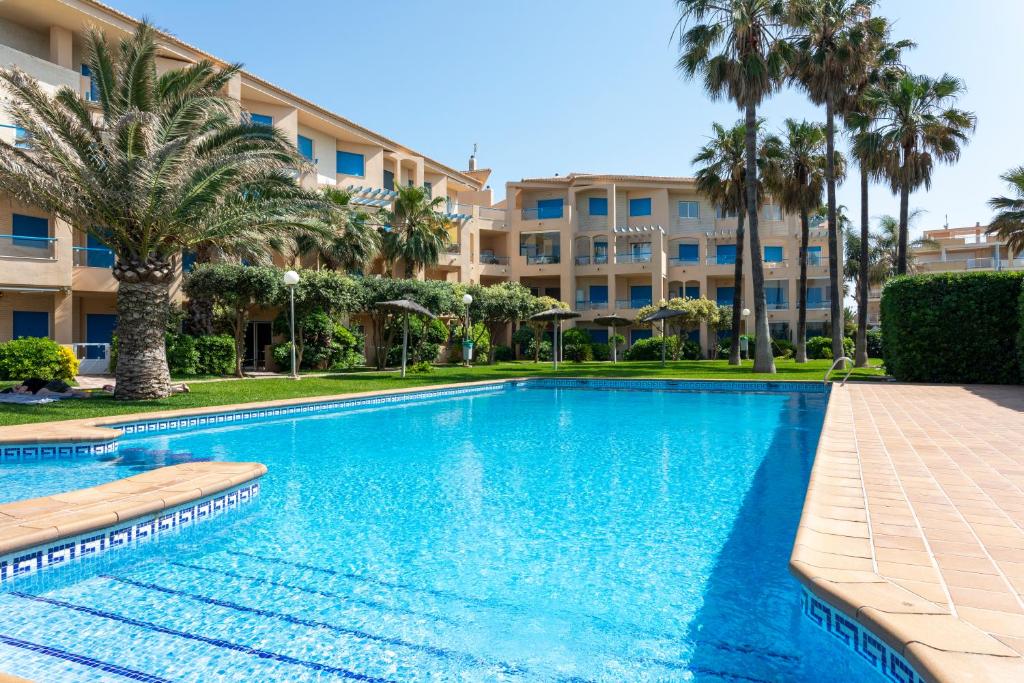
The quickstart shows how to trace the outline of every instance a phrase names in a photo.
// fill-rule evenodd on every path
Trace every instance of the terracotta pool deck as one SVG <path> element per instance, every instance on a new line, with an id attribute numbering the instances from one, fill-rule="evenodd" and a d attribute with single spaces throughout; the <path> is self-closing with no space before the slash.
<path id="1" fill-rule="evenodd" d="M 862 383 L 834 386 L 791 561 L 791 569 L 809 589 L 887 641 L 926 679 L 962 683 L 970 681 L 1024 681 L 1024 387 L 910 385 Z"/>

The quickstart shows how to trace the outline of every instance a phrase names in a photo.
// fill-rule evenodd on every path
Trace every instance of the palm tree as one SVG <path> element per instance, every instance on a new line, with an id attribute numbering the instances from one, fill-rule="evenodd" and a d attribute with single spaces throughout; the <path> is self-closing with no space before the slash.
<path id="1" fill-rule="evenodd" d="M 890 24 L 885 18 L 875 18 L 869 25 L 872 29 L 864 46 L 863 58 L 858 64 L 858 68 L 851 76 L 850 86 L 839 106 L 853 141 L 851 147 L 854 152 L 865 149 L 857 141 L 869 131 L 877 113 L 864 96 L 871 86 L 891 84 L 903 74 L 902 51 L 915 47 L 913 40 L 890 41 Z M 867 334 L 870 252 L 870 222 L 869 195 L 870 179 L 879 173 L 879 159 L 862 155 L 858 160 L 861 199 L 860 236 L 855 242 L 856 252 L 847 251 L 847 264 L 854 252 L 862 265 L 856 269 L 854 280 L 856 284 L 857 316 L 857 331 L 855 345 L 855 367 L 865 367 L 868 363 Z"/>
<path id="2" fill-rule="evenodd" d="M 1001 177 L 1010 187 L 1013 193 L 1013 197 L 1001 196 L 992 198 L 988 203 L 991 208 L 998 212 L 988 228 L 987 233 L 998 235 L 1002 240 L 1006 241 L 1009 249 L 1017 253 L 1024 251 L 1024 165 L 1004 173 Z"/>
<path id="3" fill-rule="evenodd" d="M 779 87 L 791 49 L 785 22 L 786 4 L 783 0 L 676 0 L 681 16 L 678 23 L 680 56 L 676 67 L 690 79 L 699 76 L 712 99 L 728 97 L 745 113 L 746 208 L 748 216 L 754 301 L 756 346 L 754 372 L 774 373 L 775 369 L 770 340 L 764 286 L 763 256 L 758 227 L 757 106 Z"/>
<path id="4" fill-rule="evenodd" d="M 113 274 L 118 283 L 118 356 L 115 397 L 123 399 L 163 398 L 171 392 L 163 338 L 168 314 L 169 289 L 177 255 L 202 243 L 232 240 L 244 233 L 282 230 L 294 224 L 294 202 L 303 196 L 289 171 L 300 164 L 293 146 L 275 129 L 238 119 L 237 105 L 224 94 L 240 67 L 217 68 L 205 60 L 157 75 L 155 30 L 144 22 L 115 48 L 97 28 L 87 31 L 86 50 L 98 97 L 98 110 L 67 86 L 50 95 L 35 80 L 16 68 L 0 72 L 9 100 L 6 106 L 15 124 L 27 131 L 33 143 L 30 151 L 0 144 L 0 188 L 20 201 L 34 205 L 105 242 L 115 252 Z"/>
<path id="5" fill-rule="evenodd" d="M 806 348 L 807 257 L 811 212 L 820 206 L 825 187 L 828 164 L 826 157 L 826 130 L 824 125 L 786 118 L 782 138 L 771 136 L 765 145 L 774 148 L 774 152 L 766 156 L 769 160 L 764 177 L 767 189 L 785 211 L 799 214 L 801 222 L 801 243 L 799 256 L 800 272 L 798 296 L 798 316 L 795 361 L 802 364 L 807 361 Z M 833 168 L 834 177 L 842 178 L 845 172 L 845 161 L 840 153 L 834 151 Z"/>
<path id="6" fill-rule="evenodd" d="M 899 219 L 888 215 L 884 215 L 878 218 L 878 231 L 871 236 L 872 243 L 870 249 L 874 253 L 868 273 L 870 283 L 875 286 L 880 286 L 889 279 L 899 274 L 915 274 L 919 271 L 920 266 L 913 251 L 924 248 L 938 248 L 939 244 L 936 240 L 926 237 L 922 237 L 909 242 L 909 251 L 905 256 L 906 261 L 904 273 L 900 273 L 898 265 L 902 228 Z M 913 224 L 924 212 L 920 208 L 908 211 L 908 223 Z"/>
<path id="7" fill-rule="evenodd" d="M 696 189 L 722 210 L 723 217 L 734 211 L 737 217 L 736 240 L 736 253 L 734 271 L 735 294 L 732 309 L 732 329 L 729 359 L 729 365 L 740 365 L 740 335 L 741 311 L 743 307 L 743 273 L 745 242 L 744 224 L 746 215 L 744 211 L 745 175 L 745 125 L 740 121 L 728 130 L 719 123 L 712 123 L 713 134 L 691 162 L 698 166 L 696 173 Z M 713 339 L 711 345 L 717 348 L 717 339 Z"/>
<path id="8" fill-rule="evenodd" d="M 320 188 L 319 192 L 328 209 L 326 217 L 327 228 L 324 232 L 298 231 L 292 236 L 291 244 L 277 246 L 279 251 L 291 253 L 293 260 L 304 254 L 315 254 L 319 263 L 329 268 L 346 271 L 363 272 L 379 253 L 381 248 L 381 236 L 378 217 L 356 208 L 349 193 L 336 187 L 329 186 Z"/>
<path id="9" fill-rule="evenodd" d="M 381 219 L 384 224 L 381 237 L 381 253 L 385 261 L 387 272 L 391 273 L 395 265 L 400 261 L 404 262 L 405 277 L 412 277 L 418 269 L 436 265 L 442 252 L 450 243 L 449 230 L 451 223 L 440 210 L 446 199 L 442 197 L 431 198 L 424 187 L 399 187 L 392 208 L 382 213 Z"/>
<path id="10" fill-rule="evenodd" d="M 835 151 L 835 118 L 843 98 L 864 69 L 863 65 L 870 53 L 871 37 L 885 26 L 884 19 L 872 19 L 871 11 L 877 0 L 793 0 L 790 4 L 790 21 L 799 34 L 795 39 L 796 50 L 792 64 L 792 78 L 806 90 L 812 102 L 824 106 L 826 114 L 826 182 L 832 334 L 833 358 L 843 357 L 842 312 L 842 297 L 838 291 L 840 274 L 839 253 L 839 231 L 836 210 L 837 173 L 834 165 Z"/>
<path id="11" fill-rule="evenodd" d="M 966 90 L 960 80 L 947 74 L 937 79 L 906 73 L 892 83 L 873 86 L 863 95 L 866 103 L 876 114 L 873 125 L 855 141 L 857 156 L 878 159 L 880 175 L 888 181 L 893 192 L 900 195 L 899 230 L 895 268 L 898 275 L 908 273 L 908 243 L 909 199 L 911 192 L 921 187 L 930 188 L 935 162 L 954 163 L 960 158 L 962 146 L 968 143 L 976 124 L 976 114 L 951 106 Z"/>

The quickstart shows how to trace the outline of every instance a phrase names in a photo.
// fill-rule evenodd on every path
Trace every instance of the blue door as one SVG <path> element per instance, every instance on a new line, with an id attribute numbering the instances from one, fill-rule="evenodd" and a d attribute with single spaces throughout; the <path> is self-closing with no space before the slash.
<path id="1" fill-rule="evenodd" d="M 652 337 L 652 329 L 633 329 L 630 333 L 630 343 L 631 345 L 642 339 L 647 339 Z"/>
<path id="2" fill-rule="evenodd" d="M 112 268 L 114 264 L 112 251 L 92 233 L 87 236 L 87 263 L 88 267 L 101 268 Z"/>
<path id="3" fill-rule="evenodd" d="M 700 297 L 700 289 L 699 285 L 687 285 L 684 290 L 684 296 L 687 298 L 695 299 Z"/>
<path id="4" fill-rule="evenodd" d="M 817 266 L 821 265 L 822 257 L 822 246 L 810 246 L 807 250 L 807 262 L 809 266 Z"/>
<path id="5" fill-rule="evenodd" d="M 592 304 L 608 304 L 608 287 L 605 285 L 590 285 L 590 300 Z"/>
<path id="6" fill-rule="evenodd" d="M 678 258 L 680 263 L 687 264 L 695 264 L 699 263 L 698 244 L 678 244 Z"/>
<path id="7" fill-rule="evenodd" d="M 48 248 L 49 244 L 47 240 L 49 234 L 48 219 L 14 213 L 12 217 L 13 246 L 37 248 L 41 249 Z"/>
<path id="8" fill-rule="evenodd" d="M 563 206 L 564 200 L 560 198 L 554 199 L 538 200 L 537 205 L 537 219 L 555 219 L 563 217 Z"/>
<path id="9" fill-rule="evenodd" d="M 86 342 L 100 344 L 111 344 L 116 326 L 117 316 L 113 314 L 86 314 Z M 87 347 L 87 359 L 100 359 L 104 357 L 102 350 L 96 347 Z"/>
<path id="10" fill-rule="evenodd" d="M 587 331 L 590 336 L 591 342 L 597 344 L 604 344 L 608 343 L 609 333 L 609 329 L 606 328 L 602 329 L 588 329 Z"/>
<path id="11" fill-rule="evenodd" d="M 735 264 L 736 260 L 736 245 L 732 244 L 723 244 L 716 247 L 716 258 L 717 264 Z"/>
<path id="12" fill-rule="evenodd" d="M 783 247 L 779 246 L 764 246 L 764 261 L 770 263 L 781 263 L 783 260 Z"/>
<path id="13" fill-rule="evenodd" d="M 807 308 L 809 309 L 822 308 L 824 301 L 824 288 L 820 287 L 808 287 L 807 292 Z"/>
<path id="14" fill-rule="evenodd" d="M 13 338 L 19 338 L 34 337 L 45 338 L 49 337 L 49 312 L 25 311 L 13 311 Z"/>
<path id="15" fill-rule="evenodd" d="M 630 302 L 632 308 L 640 308 L 652 304 L 652 286 L 648 285 L 641 286 L 635 285 L 630 287 Z"/>
<path id="16" fill-rule="evenodd" d="M 729 286 L 721 286 L 717 288 L 716 295 L 716 301 L 719 306 L 729 306 L 733 305 L 735 293 L 735 287 Z"/>

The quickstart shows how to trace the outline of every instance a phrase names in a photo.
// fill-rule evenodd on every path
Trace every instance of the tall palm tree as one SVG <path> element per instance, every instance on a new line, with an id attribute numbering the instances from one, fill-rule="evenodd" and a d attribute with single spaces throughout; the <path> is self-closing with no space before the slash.
<path id="1" fill-rule="evenodd" d="M 98 97 L 98 110 L 67 86 L 49 96 L 34 79 L 16 68 L 0 71 L 0 79 L 9 95 L 7 108 L 15 124 L 27 131 L 33 143 L 30 151 L 0 144 L 0 189 L 98 237 L 115 252 L 113 274 L 118 283 L 118 356 L 115 397 L 123 399 L 163 398 L 171 392 L 163 339 L 175 256 L 201 243 L 232 239 L 246 231 L 275 231 L 292 225 L 294 201 L 302 195 L 289 171 L 300 164 L 292 144 L 272 128 L 238 120 L 237 105 L 223 93 L 240 67 L 217 68 L 206 60 L 161 74 L 157 72 L 155 30 L 145 22 L 115 47 L 97 28 L 86 32 L 86 50 Z"/>
<path id="2" fill-rule="evenodd" d="M 734 268 L 735 295 L 732 307 L 731 340 L 729 365 L 740 365 L 740 329 L 743 300 L 745 233 L 745 127 L 742 122 L 738 122 L 731 128 L 727 129 L 719 123 L 712 123 L 713 134 L 693 159 L 692 163 L 697 165 L 696 178 L 696 189 L 722 210 L 723 216 L 735 211 L 737 217 L 736 240 L 736 254 Z M 711 340 L 710 345 L 717 348 L 717 340 Z"/>
<path id="3" fill-rule="evenodd" d="M 938 248 L 939 244 L 936 240 L 926 237 L 922 237 L 909 242 L 909 252 L 905 255 L 906 265 L 904 273 L 899 272 L 898 262 L 902 228 L 899 219 L 888 215 L 884 215 L 878 218 L 878 231 L 872 234 L 870 248 L 874 255 L 868 273 L 870 283 L 875 286 L 881 286 L 889 279 L 899 274 L 914 274 L 919 271 L 920 265 L 915 256 L 915 250 L 926 248 Z M 913 224 L 924 212 L 920 208 L 908 211 L 908 223 Z"/>
<path id="4" fill-rule="evenodd" d="M 278 251 L 291 254 L 294 260 L 304 254 L 314 254 L 320 264 L 332 269 L 362 273 L 379 253 L 381 248 L 381 234 L 379 228 L 379 217 L 357 209 L 352 203 L 350 193 L 336 187 L 328 186 L 320 188 L 319 192 L 327 208 L 325 219 L 327 226 L 326 231 L 296 231 L 292 236 L 291 243 L 278 246 Z"/>
<path id="5" fill-rule="evenodd" d="M 869 156 L 879 160 L 880 175 L 888 181 L 893 192 L 900 196 L 899 234 L 897 246 L 896 273 L 907 273 L 908 249 L 909 198 L 912 192 L 921 187 L 930 188 L 935 162 L 952 164 L 959 160 L 962 147 L 967 144 L 976 125 L 975 113 L 952 106 L 966 90 L 960 80 L 947 74 L 937 79 L 906 73 L 892 83 L 873 86 L 864 94 L 864 99 L 876 114 L 871 128 L 855 141 L 857 156 Z"/>
<path id="6" fill-rule="evenodd" d="M 795 353 L 795 362 L 802 363 L 807 361 L 806 342 L 807 257 L 811 212 L 820 207 L 826 183 L 826 170 L 829 166 L 826 157 L 826 130 L 824 125 L 791 119 L 785 119 L 782 137 L 770 136 L 765 145 L 774 148 L 774 153 L 765 156 L 769 159 L 764 176 L 767 189 L 786 212 L 799 214 L 801 223 L 801 243 L 799 257 L 800 272 L 798 290 L 798 308 L 797 339 Z M 834 177 L 842 178 L 845 172 L 845 160 L 840 153 L 834 151 L 833 168 Z"/>
<path id="7" fill-rule="evenodd" d="M 774 373 L 775 369 L 770 340 L 764 286 L 763 257 L 759 231 L 757 194 L 758 180 L 757 157 L 757 107 L 780 85 L 791 50 L 785 21 L 786 7 L 784 0 L 676 0 L 681 15 L 678 23 L 680 56 L 676 67 L 689 78 L 700 77 L 706 90 L 713 100 L 724 96 L 735 102 L 745 115 L 746 208 L 749 229 L 754 302 L 756 342 L 754 372 Z"/>
<path id="8" fill-rule="evenodd" d="M 877 113 L 864 96 L 870 87 L 890 85 L 903 74 L 902 52 L 916 46 L 911 40 L 890 41 L 891 26 L 887 19 L 877 18 L 870 23 L 862 60 L 851 75 L 849 89 L 838 105 L 852 139 L 851 148 L 856 156 L 857 150 L 864 151 L 864 147 L 856 141 L 869 131 Z M 861 203 L 860 210 L 860 236 L 854 243 L 861 266 L 856 268 L 855 274 L 857 310 L 857 329 L 854 358 L 856 367 L 865 367 L 869 362 L 867 348 L 867 331 L 870 253 L 870 218 L 869 199 L 870 179 L 878 176 L 880 159 L 868 156 L 858 156 Z M 853 252 L 847 252 L 848 263 Z"/>
<path id="9" fill-rule="evenodd" d="M 836 196 L 837 174 L 834 166 L 836 118 L 842 99 L 863 68 L 863 64 L 870 52 L 871 36 L 882 28 L 885 19 L 871 18 L 871 11 L 877 0 L 791 0 L 789 20 L 799 33 L 795 39 L 796 50 L 792 64 L 792 78 L 806 90 L 812 102 L 824 106 L 826 115 L 826 182 L 832 334 L 833 358 L 843 357 L 842 298 L 838 290 L 840 278 L 839 237 Z"/>
<path id="10" fill-rule="evenodd" d="M 987 233 L 997 235 L 1008 244 L 1009 249 L 1019 254 L 1024 251 L 1024 166 L 1020 166 L 1007 172 L 1000 176 L 1011 188 L 1013 196 L 1000 196 L 990 199 L 988 203 L 991 208 L 998 212 L 990 224 Z"/>
<path id="11" fill-rule="evenodd" d="M 436 265 L 442 252 L 450 243 L 449 230 L 452 222 L 441 212 L 445 197 L 431 198 L 424 187 L 398 187 L 393 207 L 380 215 L 383 225 L 381 239 L 381 253 L 386 265 L 387 272 L 391 273 L 395 265 L 400 261 L 404 262 L 405 277 L 412 277 L 419 269 Z"/>

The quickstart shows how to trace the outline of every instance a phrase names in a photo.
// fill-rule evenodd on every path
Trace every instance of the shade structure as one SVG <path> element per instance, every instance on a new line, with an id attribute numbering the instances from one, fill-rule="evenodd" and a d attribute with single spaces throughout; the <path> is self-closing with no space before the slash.
<path id="1" fill-rule="evenodd" d="M 683 316 L 686 312 L 666 307 L 662 307 L 653 313 L 647 316 L 642 320 L 645 322 L 653 322 L 662 321 L 662 328 L 661 363 L 663 367 L 666 365 L 666 355 L 665 342 L 666 338 L 664 325 L 664 321 L 670 319 Z"/>
<path id="2" fill-rule="evenodd" d="M 551 321 L 553 324 L 553 347 L 552 352 L 553 368 L 557 370 L 561 350 L 559 341 L 560 337 L 560 326 L 562 320 L 581 317 L 581 314 L 567 309 L 553 308 L 530 316 L 529 320 L 542 322 Z"/>
<path id="3" fill-rule="evenodd" d="M 623 316 L 612 314 L 595 318 L 595 324 L 611 327 L 610 343 L 612 359 L 613 363 L 617 362 L 617 346 L 614 342 L 614 338 L 616 334 L 616 327 L 632 324 L 632 320 Z"/>
<path id="4" fill-rule="evenodd" d="M 403 337 L 401 371 L 401 377 L 406 377 L 408 338 L 408 317 L 410 314 L 423 316 L 433 320 L 437 316 L 423 306 L 413 301 L 405 299 L 380 302 L 375 306 L 380 309 L 403 314 Z"/>

